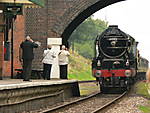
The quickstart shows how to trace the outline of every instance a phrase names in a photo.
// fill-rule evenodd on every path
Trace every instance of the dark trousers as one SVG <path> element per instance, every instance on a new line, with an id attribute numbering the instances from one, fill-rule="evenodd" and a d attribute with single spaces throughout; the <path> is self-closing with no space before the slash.
<path id="1" fill-rule="evenodd" d="M 52 64 L 45 64 L 44 62 L 43 67 L 43 75 L 44 79 L 50 80 L 50 76 Z"/>
<path id="2" fill-rule="evenodd" d="M 29 60 L 23 59 L 23 79 L 25 80 L 29 80 L 31 76 L 32 66 L 32 60 Z"/>
<path id="3" fill-rule="evenodd" d="M 67 69 L 68 65 L 59 65 L 60 69 L 60 78 L 63 79 L 67 79 Z"/>

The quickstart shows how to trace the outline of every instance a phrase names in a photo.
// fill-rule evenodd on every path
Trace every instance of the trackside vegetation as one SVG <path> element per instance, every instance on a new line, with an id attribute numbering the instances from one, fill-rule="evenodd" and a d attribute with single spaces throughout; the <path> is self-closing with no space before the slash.
<path id="1" fill-rule="evenodd" d="M 70 79 L 83 80 L 96 80 L 94 79 L 96 78 L 92 77 L 91 66 L 91 60 L 87 59 L 80 55 L 76 52 L 72 53 L 72 52 L 71 50 L 71 55 L 69 59 L 70 62 L 68 67 L 69 67 L 68 71 L 69 70 L 68 76 L 69 74 L 68 78 Z"/>
<path id="2" fill-rule="evenodd" d="M 76 51 L 81 55 L 86 58 L 91 59 L 92 59 L 94 54 L 93 52 L 94 42 L 97 36 L 98 35 L 102 33 L 107 27 L 107 25 L 108 23 L 99 19 L 93 19 L 93 17 L 92 16 L 87 19 L 81 24 L 76 28 L 72 34 L 69 39 L 69 42 L 73 51 L 75 50 Z"/>
<path id="3" fill-rule="evenodd" d="M 145 82 L 141 82 L 137 84 L 136 87 L 137 87 L 136 92 L 137 94 L 149 99 L 150 100 L 150 82 L 149 84 Z M 147 106 L 139 106 L 139 109 L 144 113 L 150 113 L 150 101 L 149 102 Z"/>
<path id="4" fill-rule="evenodd" d="M 107 25 L 108 23 L 99 19 L 94 19 L 93 16 L 92 16 L 87 19 L 81 24 L 76 28 L 70 37 L 69 40 L 71 54 L 70 58 L 69 71 L 69 79 L 86 80 L 93 80 L 96 78 L 92 77 L 91 66 L 91 62 L 94 55 L 93 50 L 94 52 L 94 40 L 96 39 L 97 35 L 103 32 L 107 27 Z"/>

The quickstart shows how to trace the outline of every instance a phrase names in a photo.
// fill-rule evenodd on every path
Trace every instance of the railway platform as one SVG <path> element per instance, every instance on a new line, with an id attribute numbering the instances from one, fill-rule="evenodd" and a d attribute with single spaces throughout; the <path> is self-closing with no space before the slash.
<path id="1" fill-rule="evenodd" d="M 5 79 L 0 81 L 0 113 L 20 113 L 24 111 L 27 111 L 41 109 L 46 107 L 57 103 L 58 102 L 64 101 L 65 99 L 76 96 L 80 96 L 79 88 L 77 80 L 63 80 L 59 79 L 45 80 L 32 80 L 32 82 L 24 81 L 21 79 Z"/>

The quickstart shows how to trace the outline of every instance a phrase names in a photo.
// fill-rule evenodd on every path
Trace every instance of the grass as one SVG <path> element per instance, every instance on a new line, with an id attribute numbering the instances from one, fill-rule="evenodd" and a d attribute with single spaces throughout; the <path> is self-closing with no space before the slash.
<path id="1" fill-rule="evenodd" d="M 80 91 L 80 95 L 85 95 L 92 94 L 94 92 L 99 91 L 99 85 L 96 85 L 96 83 L 87 83 L 89 84 L 85 83 L 87 84 L 79 84 Z"/>
<path id="2" fill-rule="evenodd" d="M 144 82 L 139 82 L 141 83 L 138 83 L 136 87 L 137 87 L 136 93 L 145 97 L 150 98 L 150 94 L 148 92 L 148 84 Z"/>
<path id="3" fill-rule="evenodd" d="M 93 78 L 92 75 L 91 64 L 91 60 L 85 58 L 79 55 L 78 53 L 74 52 L 75 53 L 71 53 L 71 55 L 69 59 L 70 63 L 69 64 L 69 70 L 68 77 L 69 79 L 84 80 L 95 80 L 94 76 Z"/>
<path id="4" fill-rule="evenodd" d="M 150 113 L 150 106 L 139 106 L 139 108 L 142 112 L 146 113 Z"/>
<path id="5" fill-rule="evenodd" d="M 142 95 L 142 96 L 150 99 L 150 93 L 149 95 L 148 90 L 150 87 L 149 88 L 150 84 L 143 82 L 141 82 L 137 84 L 136 87 L 137 87 L 136 92 L 137 94 Z M 139 109 L 144 113 L 150 113 L 150 100 L 147 106 L 139 106 Z"/>

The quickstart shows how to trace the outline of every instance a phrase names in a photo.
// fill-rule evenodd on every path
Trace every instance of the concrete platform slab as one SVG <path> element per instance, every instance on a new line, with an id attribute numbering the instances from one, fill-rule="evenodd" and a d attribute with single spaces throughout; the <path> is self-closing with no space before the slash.
<path id="1" fill-rule="evenodd" d="M 21 79 L 6 79 L 0 81 L 0 113 L 12 113 L 12 112 L 16 113 L 20 113 L 24 111 L 36 110 L 39 109 L 44 108 L 53 104 L 55 104 L 58 102 L 65 101 L 63 100 L 74 96 L 80 96 L 79 88 L 77 80 L 32 80 L 32 82 L 24 81 Z"/>
<path id="2" fill-rule="evenodd" d="M 29 81 L 24 81 L 21 79 L 3 79 L 5 80 L 0 80 L 0 90 L 7 89 L 20 88 L 31 87 L 38 86 L 42 86 L 49 85 L 47 86 L 53 85 L 57 85 L 71 83 L 77 82 L 77 80 L 65 80 L 63 79 L 64 80 L 60 79 L 55 80 L 57 79 L 51 80 L 39 80 L 41 79 L 37 80 L 31 80 L 31 82 Z"/>

